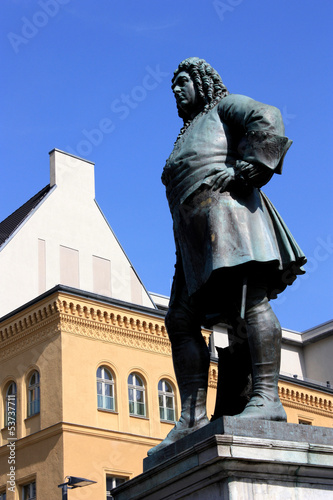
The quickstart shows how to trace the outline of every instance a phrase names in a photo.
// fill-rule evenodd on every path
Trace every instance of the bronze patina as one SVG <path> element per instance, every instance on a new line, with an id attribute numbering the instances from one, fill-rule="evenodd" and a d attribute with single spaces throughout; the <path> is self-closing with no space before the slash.
<path id="1" fill-rule="evenodd" d="M 164 168 L 162 176 L 172 217 L 176 249 L 176 266 L 168 313 L 165 321 L 172 348 L 173 361 L 182 404 L 180 419 L 162 443 L 150 450 L 151 454 L 209 423 L 206 413 L 206 397 L 210 357 L 208 348 L 201 334 L 201 325 L 211 326 L 222 321 L 230 326 L 230 346 L 219 350 L 219 374 L 216 407 L 212 420 L 226 414 L 244 418 L 285 421 L 286 415 L 278 395 L 278 381 L 281 345 L 281 327 L 269 303 L 302 273 L 306 259 L 275 207 L 260 189 L 276 174 L 281 174 L 283 161 L 292 142 L 284 135 L 284 127 L 280 111 L 275 107 L 258 102 L 248 97 L 229 93 L 217 72 L 204 60 L 193 57 L 183 61 L 174 73 L 172 84 L 179 114 L 184 123 Z M 246 396 L 250 380 L 250 395 Z"/>

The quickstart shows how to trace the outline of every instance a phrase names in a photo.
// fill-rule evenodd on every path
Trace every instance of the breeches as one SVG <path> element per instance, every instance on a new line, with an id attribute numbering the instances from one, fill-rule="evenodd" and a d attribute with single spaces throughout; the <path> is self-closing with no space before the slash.
<path id="1" fill-rule="evenodd" d="M 216 323 L 223 322 L 233 327 L 235 333 L 240 332 L 240 329 L 245 328 L 245 323 L 240 318 L 240 313 L 242 297 L 242 287 L 243 279 L 237 276 L 217 273 L 211 281 L 201 293 L 194 296 L 189 297 L 182 273 L 176 273 L 173 285 L 169 309 L 165 319 L 165 323 L 171 343 L 176 342 L 179 335 L 189 335 L 193 337 L 201 336 L 201 325 L 209 327 Z M 249 276 L 246 296 L 245 309 L 245 321 L 248 312 L 255 306 L 264 302 L 268 302 L 267 295 L 267 290 L 265 286 L 254 282 L 254 280 Z"/>

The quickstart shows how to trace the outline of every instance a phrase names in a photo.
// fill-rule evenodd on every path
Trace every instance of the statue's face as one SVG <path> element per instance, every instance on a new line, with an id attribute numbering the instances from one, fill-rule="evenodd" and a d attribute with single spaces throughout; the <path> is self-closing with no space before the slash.
<path id="1" fill-rule="evenodd" d="M 188 73 L 183 71 L 177 75 L 172 87 L 176 100 L 178 108 L 191 118 L 195 116 L 198 105 L 198 101 L 197 90 L 195 86 L 193 81 Z"/>

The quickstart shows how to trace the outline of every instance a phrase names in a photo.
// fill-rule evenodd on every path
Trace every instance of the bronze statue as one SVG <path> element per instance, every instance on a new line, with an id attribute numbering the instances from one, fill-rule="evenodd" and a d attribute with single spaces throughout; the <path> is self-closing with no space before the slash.
<path id="1" fill-rule="evenodd" d="M 228 348 L 220 352 L 217 401 L 213 420 L 223 415 L 235 415 L 240 418 L 286 421 L 286 414 L 278 396 L 278 384 L 281 344 L 281 327 L 268 302 L 305 272 L 301 267 L 307 260 L 273 205 L 260 189 L 271 179 L 274 173 L 281 174 L 283 159 L 292 142 L 285 137 L 281 114 L 277 108 L 263 104 L 245 96 L 229 94 L 218 73 L 204 60 L 194 57 L 183 61 L 174 73 L 171 86 L 177 102 L 178 114 L 185 121 L 164 168 L 162 177 L 172 215 L 177 258 L 169 308 L 165 321 L 172 348 L 173 361 L 182 404 L 180 419 L 164 441 L 149 451 L 149 455 L 209 423 L 206 413 L 206 398 L 210 357 L 208 348 L 201 333 L 201 325 L 211 326 L 222 321 L 233 327 L 233 341 Z M 243 394 L 250 373 L 252 377 L 251 397 L 246 399 Z"/>

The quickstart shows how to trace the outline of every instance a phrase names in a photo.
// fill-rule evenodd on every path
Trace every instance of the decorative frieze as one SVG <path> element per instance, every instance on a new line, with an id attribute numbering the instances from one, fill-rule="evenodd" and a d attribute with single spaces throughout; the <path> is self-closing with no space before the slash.
<path id="1" fill-rule="evenodd" d="M 333 418 L 333 398 L 328 395 L 322 396 L 314 394 L 304 388 L 299 387 L 295 388 L 288 387 L 280 382 L 279 385 L 279 396 L 283 405 L 289 407 L 314 413 Z"/>
<path id="2" fill-rule="evenodd" d="M 163 320 L 142 315 L 129 311 L 113 308 L 112 306 L 103 308 L 99 305 L 83 304 L 79 302 L 70 301 L 60 298 L 57 304 L 60 315 L 61 331 L 74 335 L 82 336 L 139 349 L 171 355 L 171 350 L 165 326 Z"/>
<path id="3" fill-rule="evenodd" d="M 119 310 L 118 311 L 110 308 L 104 309 L 97 306 L 94 307 L 72 302 L 62 299 L 57 301 L 58 310 L 60 311 L 62 320 L 67 321 L 70 316 L 85 319 L 97 323 L 119 327 L 135 331 L 140 331 L 154 335 L 161 336 L 167 338 L 167 333 L 164 325 L 164 321 L 155 319 L 151 320 L 140 317 L 131 316 L 131 313 Z"/>
<path id="4" fill-rule="evenodd" d="M 26 350 L 30 350 L 39 344 L 54 337 L 61 332 L 58 324 L 50 324 L 48 325 L 44 323 L 39 329 L 35 328 L 24 334 L 19 335 L 10 341 L 8 341 L 0 346 L 0 362 L 10 358 Z"/>
<path id="5" fill-rule="evenodd" d="M 53 325 L 53 332 L 59 332 L 82 336 L 135 348 L 142 349 L 167 355 L 171 355 L 171 349 L 163 319 L 130 311 L 111 305 L 94 303 L 83 299 L 69 298 L 58 292 L 47 302 L 40 303 L 14 316 L 3 323 L 0 328 L 0 335 L 1 359 L 5 359 L 47 338 L 46 327 L 52 322 L 56 322 L 57 326 Z"/>
<path id="6" fill-rule="evenodd" d="M 19 313 L 12 318 L 4 322 L 0 329 L 0 345 L 2 346 L 6 341 L 14 338 L 15 342 L 19 338 L 20 334 L 26 334 L 38 329 L 39 329 L 53 320 L 58 311 L 57 305 L 57 301 L 54 300 L 49 303 L 38 308 L 32 311 L 30 310 L 25 312 Z"/>

